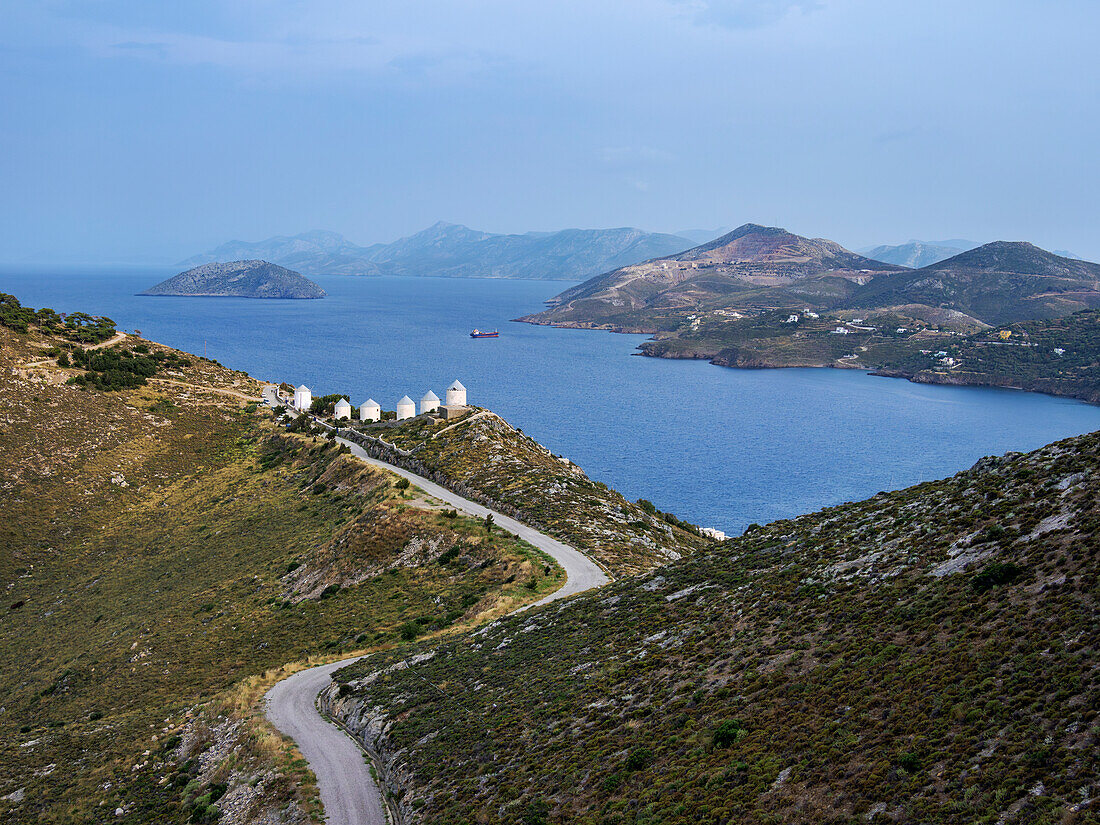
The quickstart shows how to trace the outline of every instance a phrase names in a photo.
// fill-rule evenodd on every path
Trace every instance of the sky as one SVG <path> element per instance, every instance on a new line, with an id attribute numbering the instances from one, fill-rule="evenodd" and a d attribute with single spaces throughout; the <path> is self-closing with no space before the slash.
<path id="1" fill-rule="evenodd" d="M 920 239 L 1026 240 L 1100 261 L 1100 61 L 1096 57 L 1100 4 L 1094 0 L 555 0 L 184 0 L 168 3 L 139 0 L 39 0 L 0 5 L 0 262 L 175 261 L 225 242 L 329 228 L 360 244 L 389 241 L 443 220 L 497 232 L 624 226 L 670 231 L 764 223 L 855 247 Z"/>

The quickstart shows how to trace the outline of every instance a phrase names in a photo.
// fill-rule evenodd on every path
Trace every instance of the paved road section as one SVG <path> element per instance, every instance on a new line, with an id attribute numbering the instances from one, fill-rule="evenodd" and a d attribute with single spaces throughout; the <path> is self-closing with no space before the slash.
<path id="1" fill-rule="evenodd" d="M 380 792 L 370 773 L 369 764 L 359 746 L 339 728 L 325 720 L 316 709 L 317 695 L 329 685 L 333 672 L 356 661 L 356 657 L 301 671 L 281 681 L 269 690 L 265 698 L 267 718 L 282 732 L 294 740 L 316 776 L 327 823 L 331 825 L 387 825 L 387 816 Z M 545 604 L 607 583 L 609 579 L 593 561 L 575 549 L 512 518 L 464 498 L 421 476 L 370 457 L 360 446 L 344 439 L 336 439 L 351 449 L 352 454 L 367 463 L 404 477 L 431 496 L 468 515 L 481 518 L 491 514 L 497 527 L 518 536 L 549 555 L 563 567 L 567 577 L 563 587 L 538 602 L 519 609 Z M 272 386 L 263 392 L 265 402 L 273 407 L 279 403 Z"/>
<path id="2" fill-rule="evenodd" d="M 317 777 L 321 800 L 328 823 L 343 825 L 387 825 L 387 816 L 381 794 L 370 772 L 366 757 L 356 742 L 320 715 L 315 704 L 318 694 L 329 685 L 332 672 L 353 663 L 356 659 L 348 659 L 297 672 L 271 688 L 265 697 L 267 718 L 279 730 L 292 738 Z"/>

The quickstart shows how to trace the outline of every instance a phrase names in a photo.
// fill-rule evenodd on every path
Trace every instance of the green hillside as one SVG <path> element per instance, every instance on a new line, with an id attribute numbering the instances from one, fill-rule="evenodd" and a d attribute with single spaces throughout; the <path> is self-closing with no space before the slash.
<path id="1" fill-rule="evenodd" d="M 700 536 L 696 528 L 671 514 L 659 513 L 649 502 L 630 502 L 618 492 L 589 478 L 581 468 L 556 455 L 490 411 L 473 409 L 459 420 L 435 423 L 421 417 L 394 427 L 392 423 L 358 426 L 360 432 L 405 452 L 405 456 L 367 441 L 363 445 L 382 459 L 401 465 L 514 516 L 523 523 L 536 526 L 583 551 L 614 576 L 639 573 L 708 545 L 710 541 Z"/>
<path id="2" fill-rule="evenodd" d="M 381 654 L 340 672 L 326 705 L 383 754 L 388 786 L 409 823 L 742 823 L 971 822 L 1084 823 L 1100 819 L 1100 699 L 1097 531 L 1100 526 L 1100 434 L 1056 443 L 1033 453 L 983 460 L 968 473 L 760 528 L 707 552 L 564 603 L 511 617 L 444 644 L 416 648 L 431 657 L 408 669 L 391 668 L 412 651 Z"/>
<path id="3" fill-rule="evenodd" d="M 7 377 L 0 401 L 0 588 L 0 817 L 6 823 L 127 823 L 215 821 L 221 793 L 249 821 L 305 822 L 317 808 L 304 766 L 287 745 L 256 722 L 255 691 L 269 669 L 361 649 L 375 649 L 488 618 L 557 589 L 562 574 L 526 543 L 432 504 L 388 473 L 368 468 L 325 439 L 284 433 L 253 403 L 261 386 L 245 374 L 135 338 L 87 354 L 67 337 L 71 332 L 31 310 L 26 333 L 0 326 L 0 368 Z M 85 380 L 105 352 L 113 365 L 148 359 L 159 370 L 132 385 Z"/>

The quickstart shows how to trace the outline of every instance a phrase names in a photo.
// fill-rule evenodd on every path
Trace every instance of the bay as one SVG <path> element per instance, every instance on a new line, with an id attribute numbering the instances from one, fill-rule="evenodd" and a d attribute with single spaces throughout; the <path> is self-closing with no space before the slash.
<path id="1" fill-rule="evenodd" d="M 1008 390 L 919 385 L 848 370 L 731 370 L 699 362 L 659 360 L 632 356 L 643 336 L 554 329 L 510 322 L 566 287 L 566 283 L 422 278 L 317 278 L 329 294 L 328 299 L 285 301 L 214 298 L 138 297 L 135 293 L 174 273 L 147 269 L 87 268 L 66 271 L 0 270 L 0 288 L 32 306 L 109 315 L 123 328 L 269 380 L 309 385 L 316 394 L 345 392 L 356 406 L 370 396 L 391 411 L 404 393 L 417 400 L 430 388 L 440 396 L 455 377 L 468 386 L 470 403 L 489 407 L 554 451 L 578 463 L 591 476 L 634 498 L 644 497 L 685 519 L 736 534 L 752 521 L 762 523 L 955 473 L 985 455 L 1029 450 L 1060 438 L 1100 429 L 1100 406 Z M 473 328 L 500 329 L 500 339 L 473 340 L 467 334 Z"/>

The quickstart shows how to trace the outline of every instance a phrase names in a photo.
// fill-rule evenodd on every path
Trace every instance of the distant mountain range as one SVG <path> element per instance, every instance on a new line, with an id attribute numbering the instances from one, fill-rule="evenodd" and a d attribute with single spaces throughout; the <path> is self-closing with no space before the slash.
<path id="1" fill-rule="evenodd" d="M 243 260 L 225 263 L 211 263 L 203 264 L 176 275 L 138 294 L 152 296 L 231 297 L 282 299 L 308 299 L 323 298 L 326 294 L 323 289 L 297 272 L 262 260 Z"/>
<path id="2" fill-rule="evenodd" d="M 334 232 L 314 231 L 290 237 L 278 236 L 256 243 L 233 241 L 182 262 L 184 266 L 244 259 L 264 259 L 311 276 L 333 274 L 356 275 L 394 275 L 553 280 L 581 280 L 611 269 L 678 252 L 694 245 L 693 239 L 629 228 L 598 230 L 571 229 L 510 235 L 481 232 L 461 225 L 440 222 L 427 229 L 391 243 L 360 247 Z"/>
<path id="3" fill-rule="evenodd" d="M 551 309 L 519 320 L 555 325 L 653 331 L 676 329 L 690 312 L 813 308 L 821 310 L 904 307 L 908 316 L 926 317 L 941 316 L 946 309 L 975 327 L 1057 316 L 1100 306 L 1100 265 L 1059 256 L 1023 242 L 997 242 L 974 248 L 916 270 L 854 254 L 830 240 L 805 238 L 775 227 L 747 224 L 726 235 L 685 252 L 613 270 L 571 288 L 550 301 Z"/>
<path id="4" fill-rule="evenodd" d="M 858 250 L 863 254 L 872 259 L 887 263 L 896 264 L 912 268 L 918 268 L 930 265 L 977 247 L 978 243 L 960 239 L 931 242 L 912 240 L 902 245 L 884 245 Z"/>

